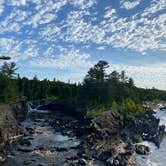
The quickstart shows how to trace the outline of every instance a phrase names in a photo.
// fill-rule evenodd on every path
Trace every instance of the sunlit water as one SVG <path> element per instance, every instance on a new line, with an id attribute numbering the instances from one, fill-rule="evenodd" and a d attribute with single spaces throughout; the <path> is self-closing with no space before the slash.
<path id="1" fill-rule="evenodd" d="M 137 166 L 166 166 L 166 136 L 165 136 L 161 144 L 159 149 L 152 143 L 148 142 L 144 142 L 142 143 L 150 147 L 151 152 L 150 155 L 146 156 L 137 155 Z M 157 114 L 156 112 L 155 116 L 160 119 L 160 125 L 166 125 L 166 110 L 164 111 L 157 111 Z"/>

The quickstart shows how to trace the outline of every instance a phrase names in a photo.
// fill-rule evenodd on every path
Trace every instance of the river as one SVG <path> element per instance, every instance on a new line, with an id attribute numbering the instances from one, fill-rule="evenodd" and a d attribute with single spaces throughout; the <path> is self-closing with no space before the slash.
<path id="1" fill-rule="evenodd" d="M 55 129 L 49 125 L 49 119 L 51 119 L 53 115 L 49 111 L 45 110 L 31 110 L 26 120 L 21 123 L 22 127 L 26 129 L 23 139 L 23 143 L 16 143 L 10 154 L 6 162 L 3 166 L 54 166 L 69 165 L 68 161 L 72 160 L 76 155 L 77 157 L 78 149 L 80 142 L 75 136 L 71 137 L 60 132 L 55 132 Z M 137 166 L 166 166 L 166 137 L 165 137 L 159 150 L 153 143 L 149 142 L 142 142 L 149 146 L 151 151 L 150 155 L 146 156 L 137 155 L 136 158 Z M 160 124 L 166 125 L 166 110 L 164 111 L 159 111 L 154 115 L 158 118 L 160 118 Z M 102 166 L 100 164 L 90 160 L 89 165 Z M 63 117 L 60 115 L 61 119 Z"/>
<path id="2" fill-rule="evenodd" d="M 161 144 L 159 149 L 152 143 L 148 142 L 144 142 L 142 143 L 150 147 L 151 152 L 150 155 L 146 156 L 137 155 L 137 166 L 166 166 L 166 136 L 165 136 Z M 160 111 L 158 110 L 155 115 L 156 117 L 160 119 L 160 125 L 166 125 L 166 110 Z"/>
<path id="3" fill-rule="evenodd" d="M 47 112 L 46 110 L 41 111 L 37 111 L 37 110 L 30 113 L 25 121 L 21 123 L 22 127 L 26 128 L 27 130 L 25 135 L 24 135 L 22 143 L 17 143 L 9 156 L 4 166 L 26 166 L 24 165 L 31 166 L 56 166 L 65 165 L 66 159 L 71 158 L 77 154 L 77 148 L 76 148 L 79 144 L 81 142 L 74 137 L 70 137 L 59 132 L 55 132 L 55 130 L 49 125 L 48 120 L 49 119 L 51 115 L 48 110 Z"/>

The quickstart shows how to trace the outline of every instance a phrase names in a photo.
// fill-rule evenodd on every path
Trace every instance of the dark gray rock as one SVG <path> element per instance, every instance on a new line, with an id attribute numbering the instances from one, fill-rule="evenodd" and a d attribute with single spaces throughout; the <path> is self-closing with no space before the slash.
<path id="1" fill-rule="evenodd" d="M 139 154 L 143 155 L 147 155 L 151 152 L 150 151 L 149 147 L 148 147 L 144 145 L 136 145 L 135 149 L 136 147 L 136 153 Z"/>

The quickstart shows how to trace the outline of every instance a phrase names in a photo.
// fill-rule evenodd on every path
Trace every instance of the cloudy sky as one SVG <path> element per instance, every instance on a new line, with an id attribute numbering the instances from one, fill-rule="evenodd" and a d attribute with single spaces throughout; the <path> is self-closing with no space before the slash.
<path id="1" fill-rule="evenodd" d="M 89 68 L 99 60 L 107 60 L 110 64 L 110 71 L 115 70 L 120 71 L 125 70 L 129 76 L 133 77 L 137 86 L 149 88 L 154 87 L 166 90 L 166 0 L 0 0 L 0 55 L 8 55 L 12 57 L 12 61 L 16 61 L 19 67 L 19 72 L 21 76 L 32 77 L 37 74 L 40 79 L 47 78 L 52 79 L 54 78 L 66 81 L 70 80 L 74 82 L 81 81 Z"/>

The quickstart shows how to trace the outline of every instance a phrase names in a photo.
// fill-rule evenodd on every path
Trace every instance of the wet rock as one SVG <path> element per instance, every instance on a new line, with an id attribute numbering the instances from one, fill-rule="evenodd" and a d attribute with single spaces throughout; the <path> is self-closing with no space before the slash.
<path id="1" fill-rule="evenodd" d="M 27 139 L 23 139 L 22 141 L 21 139 L 20 145 L 25 146 L 31 146 L 31 142 Z"/>
<path id="2" fill-rule="evenodd" d="M 101 152 L 98 157 L 99 160 L 104 161 L 108 160 L 111 156 L 111 153 L 107 151 L 103 152 Z"/>
<path id="3" fill-rule="evenodd" d="M 4 162 L 6 159 L 5 157 L 0 156 L 0 162 Z"/>
<path id="4" fill-rule="evenodd" d="M 35 166 L 47 166 L 43 163 L 40 163 Z"/>
<path id="5" fill-rule="evenodd" d="M 135 119 L 133 128 L 137 134 L 141 136 L 143 140 L 151 141 L 156 144 L 157 147 L 159 147 L 163 139 L 165 131 L 165 126 L 159 126 L 159 124 L 160 120 L 156 118 L 153 114 L 154 114 L 153 111 L 149 110 L 145 115 L 140 118 Z"/>
<path id="6" fill-rule="evenodd" d="M 20 146 L 19 145 L 17 149 L 18 151 L 27 152 L 32 152 L 34 149 L 30 147 Z"/>
<path id="7" fill-rule="evenodd" d="M 78 161 L 78 164 L 82 166 L 84 166 L 88 164 L 86 160 L 82 158 L 81 157 Z"/>
<path id="8" fill-rule="evenodd" d="M 56 151 L 61 152 L 69 150 L 68 149 L 64 147 L 56 147 Z"/>
<path id="9" fill-rule="evenodd" d="M 135 149 L 136 147 L 136 153 L 139 154 L 143 155 L 147 155 L 151 152 L 150 151 L 149 147 L 148 147 L 144 145 L 136 145 Z"/>
<path id="10" fill-rule="evenodd" d="M 162 141 L 164 137 L 165 133 L 165 125 L 161 125 L 163 126 L 159 126 L 158 134 L 157 134 L 155 138 L 154 136 L 154 141 L 153 141 L 156 145 L 158 148 L 159 148 Z"/>
<path id="11" fill-rule="evenodd" d="M 26 129 L 29 133 L 30 134 L 34 134 L 35 132 L 34 128 L 30 127 L 26 127 Z"/>
<path id="12" fill-rule="evenodd" d="M 26 166 L 26 165 L 29 166 L 27 165 L 32 165 L 32 161 L 28 160 L 27 160 L 22 163 Z"/>

